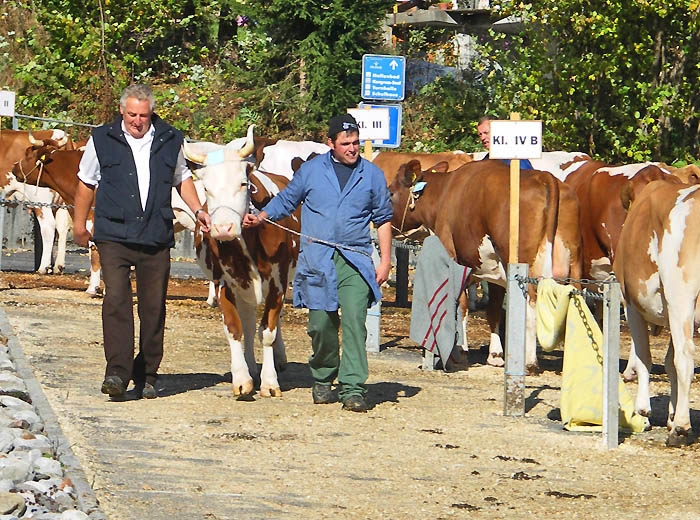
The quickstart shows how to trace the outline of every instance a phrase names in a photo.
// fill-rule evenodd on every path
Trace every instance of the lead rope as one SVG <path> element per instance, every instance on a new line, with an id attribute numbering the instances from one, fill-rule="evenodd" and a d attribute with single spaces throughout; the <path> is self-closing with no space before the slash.
<path id="1" fill-rule="evenodd" d="M 269 223 L 279 228 L 296 235 L 302 238 L 306 238 L 312 242 L 320 243 L 326 245 L 336 248 L 343 249 L 361 254 L 366 256 L 372 258 L 370 254 L 362 250 L 341 244 L 323 240 L 295 231 L 269 219 L 265 218 L 264 220 Z"/>
<path id="2" fill-rule="evenodd" d="M 399 237 L 400 236 L 406 237 L 409 236 L 405 233 L 403 229 L 405 222 L 405 220 L 409 206 L 412 210 L 415 206 L 415 202 L 417 199 L 413 192 L 410 188 L 406 204 L 403 213 L 400 228 L 397 228 L 393 225 L 392 228 L 400 233 Z"/>

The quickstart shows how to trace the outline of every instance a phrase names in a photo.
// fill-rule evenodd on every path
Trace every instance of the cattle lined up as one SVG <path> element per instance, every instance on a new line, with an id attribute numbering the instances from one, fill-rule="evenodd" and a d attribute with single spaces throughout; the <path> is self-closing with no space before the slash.
<path id="1" fill-rule="evenodd" d="M 690 430 L 688 393 L 693 371 L 693 331 L 700 323 L 700 312 L 694 308 L 700 294 L 691 269 L 697 249 L 691 220 L 696 212 L 699 169 L 690 167 L 680 171 L 657 162 L 616 166 L 597 161 L 582 153 L 546 152 L 541 159 L 530 160 L 536 169 L 521 171 L 519 259 L 529 264 L 531 276 L 608 281 L 614 274 L 621 281 L 633 343 L 624 378 L 639 377 L 637 413 L 650 415 L 648 323 L 669 327 L 673 339 L 665 361 L 673 389 L 669 410 L 669 445 L 687 443 Z M 286 362 L 279 322 L 285 291 L 293 276 L 299 246 L 297 236 L 266 223 L 258 229 L 241 229 L 241 219 L 251 206 L 260 207 L 288 183 L 299 163 L 328 151 L 328 146 L 309 142 L 275 141 L 253 136 L 251 126 L 247 136 L 224 145 L 193 142 L 185 145 L 185 156 L 196 171 L 200 199 L 212 217 L 211 232 L 205 233 L 195 226 L 195 216 L 173 196 L 173 207 L 179 227 L 195 231 L 196 258 L 215 290 L 231 352 L 234 395 L 252 394 L 258 379 L 262 396 L 280 396 L 277 372 Z M 438 236 L 453 260 L 471 269 L 467 284 L 482 280 L 490 284 L 490 298 L 487 316 L 491 333 L 488 364 L 503 366 L 503 346 L 498 334 L 509 253 L 508 220 L 509 167 L 498 160 L 482 161 L 480 154 L 455 153 L 421 154 L 382 152 L 373 161 L 384 170 L 394 209 L 392 225 L 399 234 L 422 226 Z M 5 198 L 21 193 L 25 200 L 43 202 L 50 187 L 69 205 L 73 204 L 81 151 L 75 150 L 66 134 L 35 132 L 33 136 L 3 130 L 0 136 L 0 166 L 6 174 L 1 180 Z M 529 372 L 537 372 L 534 310 L 528 311 L 526 363 Z M 257 304 L 265 306 L 260 326 L 263 348 L 262 372 L 258 374 L 253 352 Z M 49 231 L 58 217 L 39 207 L 40 223 Z M 281 224 L 295 231 L 300 229 L 299 212 Z M 99 285 L 99 261 L 96 257 L 89 292 Z M 468 313 L 464 304 L 464 350 L 468 349 L 466 322 Z M 528 303 L 534 305 L 535 289 L 529 288 Z M 44 239 L 53 245 L 53 232 L 47 233 Z M 58 258 L 54 270 L 63 270 Z M 49 269 L 43 258 L 40 270 Z M 52 247 L 44 248 L 50 260 Z"/>

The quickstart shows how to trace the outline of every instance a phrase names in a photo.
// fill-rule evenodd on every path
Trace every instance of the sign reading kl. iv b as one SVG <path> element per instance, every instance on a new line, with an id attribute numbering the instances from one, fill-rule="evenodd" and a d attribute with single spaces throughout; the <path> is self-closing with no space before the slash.
<path id="1" fill-rule="evenodd" d="M 369 55 L 363 55 L 362 66 L 362 84 L 361 89 L 363 98 L 373 100 L 385 100 L 400 101 L 404 99 L 405 93 L 405 72 L 406 64 L 405 57 L 401 56 L 381 55 Z"/>
<path id="2" fill-rule="evenodd" d="M 376 140 L 388 140 L 390 136 L 390 118 L 389 109 L 385 108 L 366 108 L 362 109 L 348 109 L 347 111 L 354 117 L 358 124 L 359 128 L 359 137 L 361 141 Z"/>
<path id="3" fill-rule="evenodd" d="M 0 116 L 14 117 L 15 113 L 15 92 L 11 91 L 0 91 Z"/>
<path id="4" fill-rule="evenodd" d="M 542 122 L 535 120 L 512 121 L 508 120 L 492 120 L 490 124 L 490 142 L 489 159 L 523 159 L 540 158 L 542 151 Z"/>

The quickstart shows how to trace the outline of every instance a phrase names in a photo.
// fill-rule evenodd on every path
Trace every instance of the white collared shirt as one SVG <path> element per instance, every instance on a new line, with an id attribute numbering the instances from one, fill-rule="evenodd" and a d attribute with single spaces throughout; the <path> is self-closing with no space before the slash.
<path id="1" fill-rule="evenodd" d="M 136 167 L 140 198 L 143 211 L 145 210 L 150 184 L 150 152 L 155 130 L 153 124 L 143 137 L 139 139 L 135 138 L 128 133 L 122 120 L 121 128 L 125 138 L 132 151 Z M 98 185 L 101 178 L 99 162 L 92 137 L 90 137 L 86 145 L 85 151 L 81 159 L 78 174 L 79 179 L 86 184 L 93 186 Z M 173 186 L 177 186 L 183 181 L 193 176 L 187 165 L 182 150 L 180 150 L 173 176 Z"/>

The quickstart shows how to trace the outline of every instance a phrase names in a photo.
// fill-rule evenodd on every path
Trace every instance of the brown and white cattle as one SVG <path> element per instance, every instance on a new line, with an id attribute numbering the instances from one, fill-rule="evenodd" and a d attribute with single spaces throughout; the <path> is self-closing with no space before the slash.
<path id="1" fill-rule="evenodd" d="M 55 195 L 48 188 L 27 185 L 11 173 L 14 164 L 23 158 L 26 150 L 31 144 L 45 141 L 63 149 L 73 149 L 73 143 L 69 136 L 62 130 L 51 130 L 30 132 L 26 131 L 6 130 L 0 130 L 0 192 L 4 199 L 27 203 L 50 204 L 54 203 Z M 42 241 L 42 254 L 38 271 L 43 274 L 53 272 L 63 272 L 65 265 L 65 254 L 68 218 L 64 208 L 53 209 L 49 206 L 39 206 L 31 209 L 39 224 Z M 55 236 L 58 231 L 58 248 L 56 257 L 52 266 L 52 252 Z"/>
<path id="2" fill-rule="evenodd" d="M 50 143 L 30 146 L 26 149 L 24 158 L 15 165 L 12 172 L 26 183 L 50 188 L 58 193 L 65 203 L 72 207 L 68 210 L 72 219 L 73 207 L 79 179 L 77 175 L 83 151 L 77 150 L 62 150 Z M 89 248 L 91 270 L 88 287 L 86 291 L 89 295 L 95 297 L 101 294 L 100 282 L 101 270 L 98 252 L 94 245 Z M 93 225 L 93 214 L 91 210 L 88 219 L 88 229 L 91 230 Z"/>
<path id="3" fill-rule="evenodd" d="M 447 171 L 452 171 L 469 162 L 473 161 L 472 155 L 458 151 L 454 152 L 422 153 L 383 151 L 378 154 L 373 158 L 372 162 L 384 172 L 387 183 L 387 186 L 391 184 L 398 173 L 401 166 L 413 160 L 419 160 L 422 170 L 426 171 L 438 163 L 447 162 Z"/>
<path id="4" fill-rule="evenodd" d="M 700 276 L 696 267 L 700 264 L 700 228 L 696 224 L 700 219 L 700 186 L 682 183 L 673 176 L 648 184 L 633 200 L 619 240 L 613 266 L 627 306 L 627 318 L 637 358 L 638 391 L 636 401 L 636 412 L 646 416 L 650 415 L 649 375 L 651 356 L 649 349 L 648 324 L 669 326 L 672 338 L 665 359 L 665 365 L 671 384 L 667 424 L 670 431 L 666 444 L 674 446 L 689 443 L 691 428 L 689 409 L 689 389 L 694 377 L 694 330 L 700 326 Z"/>
<path id="5" fill-rule="evenodd" d="M 253 167 L 242 160 L 253 150 L 253 126 L 248 131 L 246 144 L 240 151 L 222 150 L 203 155 L 189 154 L 187 142 L 185 148 L 186 159 L 204 165 L 197 173 L 205 188 L 207 210 L 211 217 L 211 231 L 204 234 L 198 226 L 195 236 L 195 246 L 198 262 L 210 279 L 218 283 L 218 299 L 223 318 L 224 330 L 231 349 L 231 370 L 234 396 L 248 396 L 254 392 L 254 379 L 259 377 L 253 349 L 256 326 L 256 309 L 260 304 L 264 307 L 260 326 L 263 349 L 263 361 L 260 376 L 260 396 L 282 396 L 276 372 L 285 368 L 286 358 L 280 325 L 285 293 L 295 271 L 299 246 L 298 238 L 291 233 L 268 223 L 255 228 L 242 229 L 242 220 L 252 204 L 261 208 L 272 195 L 257 177 L 250 175 Z M 300 212 L 298 208 L 293 215 L 278 223 L 299 233 L 300 227 Z M 267 177 L 281 189 L 289 181 L 282 176 Z M 255 187 L 249 190 L 249 183 Z"/>
<path id="6" fill-rule="evenodd" d="M 636 193 L 651 181 L 661 179 L 669 175 L 656 165 L 649 163 L 644 163 L 614 166 L 598 161 L 581 161 L 576 168 L 566 176 L 565 182 L 574 189 L 579 200 L 581 209 L 580 216 L 580 225 L 583 241 L 583 277 L 596 280 L 605 280 L 609 278 L 619 237 L 626 215 L 620 197 L 621 190 L 630 180 Z"/>
<path id="7" fill-rule="evenodd" d="M 300 141 L 278 140 L 255 137 L 253 151 L 247 160 L 254 163 L 257 171 L 279 175 L 291 179 L 295 170 L 294 163 L 295 159 L 305 161 L 313 154 L 319 155 L 327 152 L 331 149 L 325 144 L 312 141 Z M 238 138 L 226 144 L 225 148 L 237 150 L 244 146 L 245 138 Z"/>
<path id="8" fill-rule="evenodd" d="M 503 288 L 506 284 L 506 269 L 509 256 L 509 207 L 502 202 L 509 199 L 510 166 L 498 161 L 473 161 L 449 173 L 423 172 L 418 160 L 414 160 L 401 167 L 397 176 L 389 187 L 394 213 L 392 226 L 401 232 L 424 225 L 438 236 L 449 254 L 457 263 L 472 268 L 470 277 L 487 281 Z M 553 270 L 552 258 L 560 196 L 558 183 L 549 173 L 525 169 L 521 174 L 520 200 L 521 214 L 519 241 L 519 260 L 529 264 L 531 276 L 551 277 Z M 535 332 L 534 291 L 530 286 L 528 297 L 531 310 L 528 314 L 526 341 L 526 365 L 529 372 L 537 371 Z M 490 305 L 487 315 L 491 332 L 489 359 L 503 358 L 503 349 L 498 332 L 500 309 L 493 310 Z"/>

